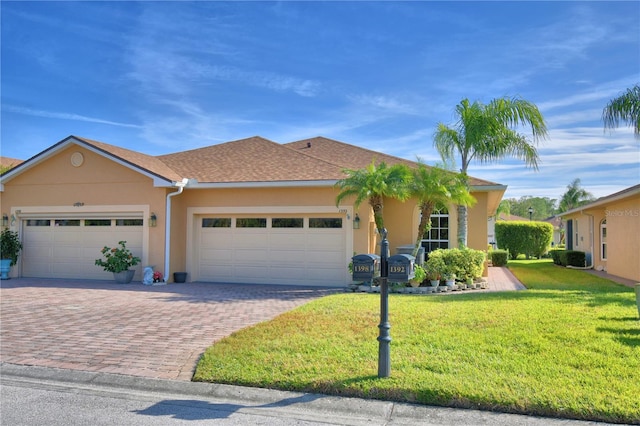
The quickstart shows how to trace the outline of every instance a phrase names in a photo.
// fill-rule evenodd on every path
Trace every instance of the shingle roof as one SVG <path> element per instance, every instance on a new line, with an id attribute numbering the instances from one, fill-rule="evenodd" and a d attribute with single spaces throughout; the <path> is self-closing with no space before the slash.
<path id="1" fill-rule="evenodd" d="M 343 178 L 342 167 L 332 163 L 300 153 L 285 146 L 260 137 L 254 137 L 157 157 L 161 161 L 184 176 L 196 179 L 200 182 L 262 182 L 335 180 Z"/>
<path id="2" fill-rule="evenodd" d="M 373 160 L 391 165 L 396 164 L 405 164 L 411 167 L 415 167 L 418 163 L 397 157 L 351 145 L 323 137 L 317 137 L 284 144 L 286 146 L 310 156 L 330 162 L 339 165 L 343 168 L 354 169 L 360 169 L 369 165 Z M 501 185 L 494 182 L 484 180 L 473 177 L 469 177 L 469 183 L 473 186 L 492 186 Z"/>
<path id="3" fill-rule="evenodd" d="M 153 156 L 86 138 L 71 136 L 34 157 L 41 157 L 44 153 L 52 151 L 74 139 L 140 170 L 169 182 L 180 181 L 184 178 L 196 179 L 200 183 L 294 182 L 307 181 L 335 181 L 345 177 L 344 169 L 362 169 L 373 161 L 391 164 L 405 164 L 414 168 L 418 163 L 400 158 L 322 137 L 318 137 L 285 144 L 280 144 L 258 136 L 186 151 L 157 156 Z M 494 186 L 499 184 L 470 177 L 471 186 Z"/>
<path id="4" fill-rule="evenodd" d="M 74 136 L 72 137 L 90 145 L 101 151 L 116 157 L 132 165 L 143 169 L 153 174 L 171 181 L 178 181 L 182 180 L 182 175 L 163 162 L 157 157 L 151 156 L 135 151 L 130 150 L 101 142 L 81 137 Z"/>
<path id="5" fill-rule="evenodd" d="M 5 167 L 14 167 L 22 163 L 24 161 L 23 160 L 0 156 L 0 166 Z"/>

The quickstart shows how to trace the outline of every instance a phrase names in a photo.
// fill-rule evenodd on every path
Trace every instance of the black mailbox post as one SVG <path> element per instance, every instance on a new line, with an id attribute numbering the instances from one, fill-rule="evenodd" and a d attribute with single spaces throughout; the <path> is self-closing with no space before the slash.
<path id="1" fill-rule="evenodd" d="M 352 277 L 354 281 L 371 281 L 375 278 L 380 277 L 380 256 L 373 254 L 361 254 L 353 257 L 352 260 Z"/>
<path id="2" fill-rule="evenodd" d="M 398 254 L 393 256 L 392 256 L 387 260 L 388 266 L 388 282 L 408 282 L 415 277 L 414 267 L 415 257 L 407 254 Z"/>

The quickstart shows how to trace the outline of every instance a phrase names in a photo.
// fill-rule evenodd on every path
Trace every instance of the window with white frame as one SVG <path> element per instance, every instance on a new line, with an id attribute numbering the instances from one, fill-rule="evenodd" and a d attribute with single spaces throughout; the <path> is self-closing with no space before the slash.
<path id="1" fill-rule="evenodd" d="M 607 224 L 606 219 L 603 219 L 600 224 L 600 232 L 601 254 L 601 260 L 605 261 L 606 259 L 607 261 L 607 244 L 606 240 L 607 236 Z"/>
<path id="2" fill-rule="evenodd" d="M 425 254 L 439 248 L 449 248 L 449 213 L 446 207 L 433 212 L 431 215 L 431 229 L 423 235 L 422 245 L 425 249 Z"/>

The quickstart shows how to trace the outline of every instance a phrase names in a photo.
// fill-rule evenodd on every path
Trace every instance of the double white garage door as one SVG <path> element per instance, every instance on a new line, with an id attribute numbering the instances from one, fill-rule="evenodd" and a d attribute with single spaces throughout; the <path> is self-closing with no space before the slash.
<path id="1" fill-rule="evenodd" d="M 100 251 L 104 246 L 115 247 L 119 241 L 127 241 L 126 246 L 136 255 L 142 258 L 143 242 L 143 218 L 98 218 L 77 218 L 71 219 L 51 218 L 23 219 L 23 251 L 21 255 L 22 269 L 22 276 L 28 277 L 85 279 L 113 279 L 113 275 L 104 271 L 94 264 L 94 260 L 102 257 Z M 140 276 L 139 265 L 136 277 Z"/>
<path id="2" fill-rule="evenodd" d="M 197 255 L 193 263 L 194 269 L 192 275 L 195 280 L 213 282 L 281 284 L 328 286 L 344 285 L 347 273 L 346 250 L 346 231 L 344 218 L 334 215 L 271 214 L 273 215 L 197 215 L 194 220 L 194 233 L 197 239 L 196 246 Z"/>

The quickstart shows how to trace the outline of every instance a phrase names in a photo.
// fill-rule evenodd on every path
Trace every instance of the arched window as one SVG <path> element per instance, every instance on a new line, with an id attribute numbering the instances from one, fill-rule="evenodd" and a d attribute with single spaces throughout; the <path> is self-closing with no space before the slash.
<path id="1" fill-rule="evenodd" d="M 431 229 L 423 235 L 422 245 L 425 249 L 425 253 L 426 253 L 439 248 L 449 248 L 449 211 L 445 208 L 434 211 L 431 215 Z"/>
<path id="2" fill-rule="evenodd" d="M 607 260 L 607 245 L 606 241 L 607 233 L 607 226 L 606 219 L 603 219 L 600 223 L 600 233 L 601 255 L 601 260 L 604 260 L 603 261 Z"/>

